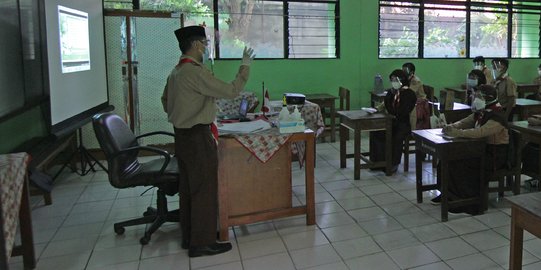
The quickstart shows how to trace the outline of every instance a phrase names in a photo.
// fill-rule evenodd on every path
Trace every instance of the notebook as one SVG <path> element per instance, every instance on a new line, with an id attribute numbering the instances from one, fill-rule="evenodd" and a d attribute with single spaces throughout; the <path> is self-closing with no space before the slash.
<path id="1" fill-rule="evenodd" d="M 246 117 L 249 106 L 249 102 L 246 98 L 242 98 L 242 99 L 239 106 L 239 112 L 236 114 L 223 115 L 222 118 L 222 120 L 238 120 L 245 121 L 249 119 Z"/>

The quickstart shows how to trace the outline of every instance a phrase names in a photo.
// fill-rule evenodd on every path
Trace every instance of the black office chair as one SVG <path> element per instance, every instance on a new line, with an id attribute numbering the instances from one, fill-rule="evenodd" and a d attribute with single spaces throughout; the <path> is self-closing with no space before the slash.
<path id="1" fill-rule="evenodd" d="M 143 224 L 152 223 L 140 240 L 141 245 L 147 244 L 151 239 L 151 235 L 165 222 L 179 222 L 178 210 L 168 212 L 166 195 L 172 196 L 178 193 L 178 180 L 179 174 L 177 160 L 166 151 L 153 147 L 139 145 L 138 138 L 154 135 L 164 135 L 175 136 L 171 133 L 159 131 L 135 136 L 123 119 L 114 113 L 103 113 L 93 116 L 93 125 L 96 137 L 107 159 L 108 167 L 108 175 L 111 185 L 117 188 L 129 188 L 139 186 L 150 186 L 157 187 L 157 208 L 148 207 L 142 217 L 114 224 L 114 231 L 118 234 L 124 234 L 124 227 Z M 144 163 L 138 162 L 138 155 L 142 151 L 148 151 L 163 156 Z"/>

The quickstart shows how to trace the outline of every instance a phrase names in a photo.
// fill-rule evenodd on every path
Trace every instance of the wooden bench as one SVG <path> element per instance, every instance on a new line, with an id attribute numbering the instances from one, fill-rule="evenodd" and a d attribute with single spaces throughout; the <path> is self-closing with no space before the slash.
<path id="1" fill-rule="evenodd" d="M 76 140 L 75 133 L 59 138 L 52 136 L 33 138 L 16 148 L 16 152 L 27 152 L 31 157 L 31 161 L 28 167 L 29 169 L 33 168 L 45 172 L 54 164 L 53 161 L 57 161 L 61 154 L 65 154 L 64 160 L 62 161 L 63 165 L 53 176 L 53 181 L 58 176 L 69 162 L 72 170 L 75 170 L 75 163 L 71 158 L 76 151 Z M 46 205 L 52 204 L 52 198 L 50 193 L 34 187 L 30 189 L 30 195 L 43 195 Z"/>

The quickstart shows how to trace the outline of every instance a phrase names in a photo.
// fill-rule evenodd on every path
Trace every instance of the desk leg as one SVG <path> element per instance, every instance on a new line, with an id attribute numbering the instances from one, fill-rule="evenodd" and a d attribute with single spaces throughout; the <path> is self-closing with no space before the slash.
<path id="1" fill-rule="evenodd" d="M 345 135 L 348 131 L 348 129 L 342 124 L 341 123 L 339 131 L 340 143 L 340 168 L 346 168 L 346 139 Z"/>
<path id="2" fill-rule="evenodd" d="M 443 164 L 448 164 L 447 161 L 442 160 L 441 163 L 442 164 L 441 169 L 441 218 L 442 222 L 444 222 L 448 220 L 448 189 L 449 173 L 448 166 L 444 166 Z"/>
<path id="3" fill-rule="evenodd" d="M 335 142 L 336 140 L 336 133 L 335 124 L 336 126 L 335 120 L 336 114 L 335 103 L 333 99 L 332 102 L 330 104 L 330 114 L 331 120 L 330 118 L 331 130 L 331 142 Z"/>
<path id="4" fill-rule="evenodd" d="M 509 263 L 510 270 L 517 270 L 522 268 L 522 256 L 523 234 L 523 230 L 517 223 L 518 215 L 520 215 L 519 210 L 514 206 L 512 206 L 511 225 L 510 253 L 510 265 Z"/>
<path id="5" fill-rule="evenodd" d="M 28 179 L 26 176 L 23 186 L 19 216 L 19 221 L 21 233 L 22 250 L 24 269 L 33 269 L 36 267 L 35 252 L 34 250 L 33 235 L 29 199 Z"/>
<path id="6" fill-rule="evenodd" d="M 418 204 L 423 202 L 422 191 L 422 154 L 423 154 L 420 150 L 420 148 L 416 147 L 416 152 L 415 156 L 416 156 L 415 160 L 416 166 L 416 186 L 417 200 Z"/>
<path id="7" fill-rule="evenodd" d="M 361 163 L 360 159 L 361 153 L 360 155 L 361 150 L 361 146 L 360 129 L 356 128 L 355 127 L 354 134 L 354 180 L 359 180 L 360 178 L 360 171 Z"/>
<path id="8" fill-rule="evenodd" d="M 306 221 L 307 225 L 315 225 L 315 203 L 314 172 L 314 155 L 315 151 L 314 147 L 315 143 L 315 137 L 310 137 L 306 142 L 306 149 L 305 172 L 305 177 L 306 199 Z"/>
<path id="9" fill-rule="evenodd" d="M 392 174 L 391 169 L 392 171 L 392 133 L 392 120 L 387 118 L 386 123 L 386 134 L 385 151 L 386 176 L 391 176 Z"/>

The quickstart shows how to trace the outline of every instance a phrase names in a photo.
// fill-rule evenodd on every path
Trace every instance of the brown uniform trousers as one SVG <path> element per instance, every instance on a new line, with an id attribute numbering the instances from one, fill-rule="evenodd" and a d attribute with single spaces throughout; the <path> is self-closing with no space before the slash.
<path id="1" fill-rule="evenodd" d="M 191 128 L 181 129 L 175 128 L 175 149 L 177 157 L 180 174 L 180 183 L 179 187 L 180 201 L 180 219 L 183 241 L 190 241 L 190 246 L 204 246 L 216 243 L 217 215 L 218 210 L 217 197 L 217 187 L 218 165 L 217 146 L 212 135 L 209 124 L 198 124 Z"/>

